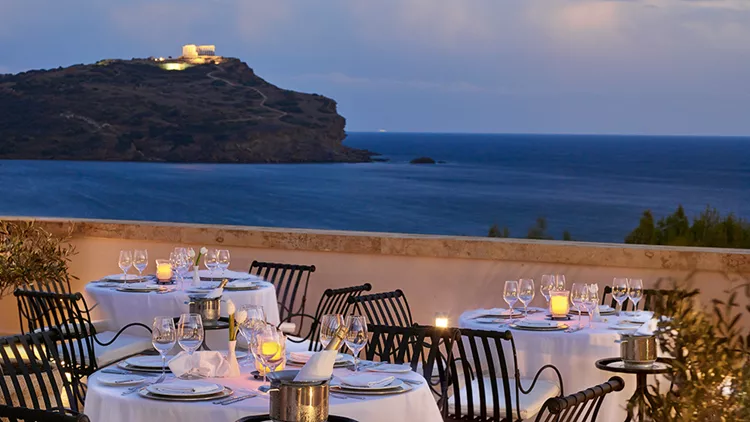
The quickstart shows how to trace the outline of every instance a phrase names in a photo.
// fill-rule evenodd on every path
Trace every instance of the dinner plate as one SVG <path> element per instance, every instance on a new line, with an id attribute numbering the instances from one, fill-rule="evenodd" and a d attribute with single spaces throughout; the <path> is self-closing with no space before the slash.
<path id="1" fill-rule="evenodd" d="M 224 387 L 224 389 L 218 393 L 206 396 L 195 396 L 181 397 L 165 396 L 152 393 L 145 388 L 141 388 L 139 391 L 139 396 L 155 400 L 167 401 L 184 402 L 205 401 L 219 399 L 231 396 L 234 393 L 232 389 L 228 387 Z"/>
<path id="2" fill-rule="evenodd" d="M 240 281 L 235 282 L 227 284 L 223 289 L 230 291 L 236 291 L 257 290 L 263 286 L 258 283 L 254 282 Z"/>
<path id="3" fill-rule="evenodd" d="M 157 285 L 123 285 L 117 289 L 117 291 L 128 292 L 147 292 L 158 291 L 162 290 L 162 287 Z"/>
<path id="4" fill-rule="evenodd" d="M 561 323 L 554 321 L 520 321 L 510 325 L 510 327 L 518 330 L 537 331 L 559 331 L 568 329 L 570 327 L 566 324 Z"/>
<path id="5" fill-rule="evenodd" d="M 202 397 L 215 395 L 220 393 L 224 390 L 224 386 L 214 383 L 199 381 L 174 381 L 176 382 L 152 384 L 145 387 L 148 392 L 156 395 L 172 397 Z M 192 391 L 180 388 L 189 386 L 191 385 L 200 389 L 197 391 Z M 174 389 L 170 389 L 170 387 L 174 387 Z"/>
<path id="6" fill-rule="evenodd" d="M 378 391 L 388 391 L 392 390 L 401 389 L 405 384 L 404 382 L 398 379 L 394 379 L 391 383 L 383 386 L 368 387 L 360 386 L 354 386 L 345 384 L 340 380 L 338 379 L 331 383 L 330 387 L 332 388 L 336 387 L 338 389 L 342 391 L 358 391 L 356 392 L 365 391 L 373 392 Z"/>
<path id="7" fill-rule="evenodd" d="M 124 375 L 108 374 L 102 374 L 97 377 L 98 382 L 104 385 L 111 386 L 130 386 L 139 384 L 143 382 L 146 378 L 133 374 Z"/>
<path id="8" fill-rule="evenodd" d="M 132 367 L 136 367 L 148 369 L 162 369 L 162 360 L 160 356 L 135 356 L 124 360 L 125 363 Z"/>
<path id="9" fill-rule="evenodd" d="M 407 373 L 411 372 L 411 366 L 404 364 L 377 364 L 376 362 L 375 366 L 361 367 L 361 370 L 365 371 L 383 373 Z"/>
<path id="10" fill-rule="evenodd" d="M 369 389 L 361 390 L 357 390 L 343 389 L 338 387 L 332 386 L 330 387 L 330 391 L 335 394 L 335 393 L 351 395 L 390 395 L 401 394 L 412 390 L 413 387 L 403 382 L 398 389 L 380 390 L 373 390 Z"/>
<path id="11" fill-rule="evenodd" d="M 504 324 L 506 320 L 507 319 L 500 318 L 496 316 L 484 316 L 482 317 L 474 318 L 474 322 L 482 324 Z"/>
<path id="12" fill-rule="evenodd" d="M 148 368 L 133 366 L 128 364 L 124 361 L 122 361 L 117 363 L 117 367 L 129 371 L 135 372 L 158 373 L 162 373 L 161 365 L 158 369 L 156 368 Z M 168 365 L 165 367 L 166 373 L 172 373 Z"/>
<path id="13" fill-rule="evenodd" d="M 114 274 L 112 275 L 108 275 L 102 278 L 102 280 L 107 281 L 121 282 L 125 281 L 130 282 L 140 281 L 144 281 L 148 278 L 145 276 L 139 276 L 135 274 L 128 274 L 126 279 L 124 274 Z"/>
<path id="14" fill-rule="evenodd" d="M 477 316 L 472 319 L 476 319 L 492 318 L 496 319 L 509 319 L 511 316 L 509 314 L 507 309 L 498 309 Z M 523 316 L 523 312 L 519 310 L 514 309 L 512 313 L 513 318 L 519 318 Z"/>

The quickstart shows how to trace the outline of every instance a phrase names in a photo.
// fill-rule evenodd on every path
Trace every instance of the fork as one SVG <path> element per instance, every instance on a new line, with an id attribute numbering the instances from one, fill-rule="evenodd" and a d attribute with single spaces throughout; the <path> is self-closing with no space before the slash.
<path id="1" fill-rule="evenodd" d="M 232 404 L 249 399 L 253 398 L 258 396 L 258 394 L 246 394 L 232 399 L 221 402 L 220 405 L 228 405 Z"/>
<path id="2" fill-rule="evenodd" d="M 158 379 L 153 382 L 138 386 L 131 387 L 124 391 L 121 395 L 124 396 L 128 395 L 140 390 L 140 389 L 156 384 L 163 382 L 165 380 L 167 373 L 163 373 Z"/>
<path id="3" fill-rule="evenodd" d="M 344 399 L 367 400 L 365 399 L 367 398 L 351 395 L 345 395 L 344 393 L 336 392 L 329 392 L 330 395 L 337 398 Z"/>

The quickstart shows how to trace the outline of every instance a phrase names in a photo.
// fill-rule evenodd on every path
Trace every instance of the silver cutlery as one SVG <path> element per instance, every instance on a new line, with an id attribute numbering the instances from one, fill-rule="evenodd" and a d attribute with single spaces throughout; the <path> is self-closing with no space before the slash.
<path id="1" fill-rule="evenodd" d="M 232 399 L 221 402 L 220 405 L 228 405 L 232 404 L 249 399 L 259 396 L 256 394 L 248 394 L 242 396 L 236 397 Z"/>
<path id="2" fill-rule="evenodd" d="M 150 373 L 131 371 L 120 370 L 110 369 L 102 369 L 100 372 L 108 374 L 125 375 L 134 375 L 148 377 L 157 377 L 161 375 L 157 373 Z"/>
<path id="3" fill-rule="evenodd" d="M 571 327 L 567 329 L 564 331 L 567 333 L 573 333 L 584 329 L 584 327 Z"/>
<path id="4" fill-rule="evenodd" d="M 346 395 L 345 393 L 339 392 L 330 392 L 329 394 L 334 397 L 342 399 L 366 400 L 366 398 L 353 395 Z"/>
<path id="5" fill-rule="evenodd" d="M 163 382 L 165 379 L 167 374 L 166 373 L 161 375 L 158 379 L 153 382 L 145 384 L 145 385 L 130 387 L 120 394 L 124 396 L 128 395 L 140 390 L 141 389 L 151 385 L 157 384 Z"/>

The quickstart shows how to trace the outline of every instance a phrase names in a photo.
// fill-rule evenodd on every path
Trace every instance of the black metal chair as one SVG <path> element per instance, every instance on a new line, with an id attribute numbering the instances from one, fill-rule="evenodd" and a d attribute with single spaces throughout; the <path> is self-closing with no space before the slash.
<path id="1" fill-rule="evenodd" d="M 365 349 L 365 359 L 372 361 L 409 364 L 413 372 L 420 372 L 430 385 L 433 392 L 438 398 L 438 404 L 441 410 L 445 413 L 448 388 L 451 377 L 450 373 L 454 347 L 460 336 L 459 329 L 416 325 L 408 327 L 402 327 L 386 325 L 367 325 L 370 338 Z"/>
<path id="2" fill-rule="evenodd" d="M 316 268 L 314 265 L 302 265 L 278 263 L 253 261 L 248 273 L 256 275 L 271 283 L 275 286 L 279 307 L 279 316 L 281 321 L 288 321 L 287 316 L 291 314 L 304 314 L 308 286 L 311 273 L 315 272 Z M 300 292 L 303 296 L 298 299 Z M 298 332 L 296 328 L 292 331 Z"/>
<path id="3" fill-rule="evenodd" d="M 235 422 L 270 422 L 271 420 L 269 415 L 255 415 L 253 416 L 243 417 Z M 327 421 L 330 422 L 358 422 L 355 420 L 350 418 L 344 417 L 339 416 L 329 415 Z"/>
<path id="4" fill-rule="evenodd" d="M 348 302 L 354 306 L 354 313 L 366 317 L 368 324 L 408 327 L 414 325 L 409 304 L 403 291 L 399 289 L 391 292 L 385 292 L 358 296 L 358 297 L 349 297 Z"/>
<path id="5" fill-rule="evenodd" d="M 460 339 L 457 343 L 458 356 L 450 364 L 452 394 L 447 403 L 447 421 L 505 421 L 526 420 L 539 412 L 547 399 L 563 395 L 563 382 L 560 372 L 552 365 L 545 365 L 538 370 L 527 389 L 520 374 L 514 340 L 510 331 L 490 331 L 462 329 Z M 553 370 L 557 378 L 558 385 L 548 381 L 538 380 L 544 369 Z M 512 355 L 511 367 L 506 355 L 508 346 Z"/>
<path id="6" fill-rule="evenodd" d="M 33 333 L 56 329 L 60 335 L 57 339 L 58 354 L 64 355 L 60 365 L 62 370 L 78 380 L 93 373 L 99 368 L 152 348 L 149 337 L 137 337 L 122 333 L 127 329 L 135 326 L 144 327 L 150 334 L 151 328 L 141 323 L 130 323 L 116 332 L 110 331 L 99 333 L 91 321 L 90 312 L 81 293 L 65 294 L 17 289 L 14 293 L 17 300 L 22 331 Z"/>
<path id="7" fill-rule="evenodd" d="M 78 379 L 68 379 L 59 369 L 56 364 L 66 357 L 58 355 L 56 343 L 59 334 L 55 329 L 38 333 L 4 337 L 0 338 L 0 369 L 3 373 L 0 377 L 0 390 L 2 394 L 3 402 L 0 406 L 0 419 L 12 422 L 20 421 L 31 422 L 88 422 L 88 418 L 79 412 L 83 404 L 78 393 L 81 387 Z"/>
<path id="8" fill-rule="evenodd" d="M 336 289 L 327 289 L 321 297 L 314 315 L 304 314 L 291 314 L 287 316 L 287 321 L 282 321 L 282 324 L 293 318 L 301 317 L 303 323 L 305 318 L 311 319 L 309 329 L 304 337 L 287 336 L 289 342 L 295 343 L 303 345 L 307 342 L 308 344 L 307 351 L 317 351 L 323 349 L 319 341 L 320 336 L 319 329 L 320 321 L 323 315 L 332 314 L 337 314 L 346 315 L 351 305 L 347 299 L 359 296 L 364 292 L 371 290 L 371 285 L 368 283 L 361 285 L 347 287 Z"/>
<path id="9" fill-rule="evenodd" d="M 546 401 L 541 412 L 536 416 L 536 422 L 577 422 L 596 421 L 603 401 L 607 394 L 623 390 L 624 386 L 624 380 L 620 377 L 616 376 L 611 378 L 606 382 L 564 397 L 551 398 Z"/>
<path id="10" fill-rule="evenodd" d="M 632 301 L 627 297 L 623 302 L 622 311 L 633 311 L 637 310 L 652 311 L 656 308 L 657 302 L 667 300 L 667 298 L 671 296 L 682 297 L 688 297 L 688 292 L 681 290 L 649 289 L 643 289 L 643 296 L 639 302 L 637 307 L 633 306 Z M 612 286 L 605 286 L 603 292 L 601 304 L 604 305 L 607 303 L 607 298 L 609 297 L 611 307 L 615 308 L 617 303 L 612 296 Z"/>

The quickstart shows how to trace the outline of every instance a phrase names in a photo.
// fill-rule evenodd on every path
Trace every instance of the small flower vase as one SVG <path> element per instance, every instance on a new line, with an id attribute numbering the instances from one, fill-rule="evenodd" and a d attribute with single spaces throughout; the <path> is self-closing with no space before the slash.
<path id="1" fill-rule="evenodd" d="M 201 286 L 200 285 L 199 266 L 197 266 L 197 265 L 193 267 L 193 273 L 192 286 L 197 287 Z"/>
<path id="2" fill-rule="evenodd" d="M 240 369 L 235 350 L 236 346 L 236 340 L 230 340 L 228 344 L 228 353 L 227 360 L 229 364 L 229 370 L 228 377 L 236 377 L 240 376 Z"/>

